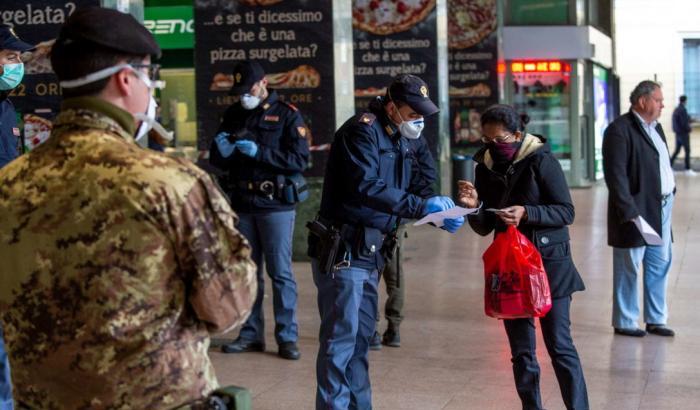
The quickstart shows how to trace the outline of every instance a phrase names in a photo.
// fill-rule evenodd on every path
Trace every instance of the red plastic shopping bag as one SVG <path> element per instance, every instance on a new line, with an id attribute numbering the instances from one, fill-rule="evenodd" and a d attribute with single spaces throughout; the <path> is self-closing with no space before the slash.
<path id="1" fill-rule="evenodd" d="M 535 246 L 514 226 L 510 225 L 505 232 L 496 235 L 495 240 L 483 254 L 485 281 L 485 313 L 489 316 L 502 319 L 541 317 L 547 314 L 552 305 L 549 285 L 540 254 Z"/>

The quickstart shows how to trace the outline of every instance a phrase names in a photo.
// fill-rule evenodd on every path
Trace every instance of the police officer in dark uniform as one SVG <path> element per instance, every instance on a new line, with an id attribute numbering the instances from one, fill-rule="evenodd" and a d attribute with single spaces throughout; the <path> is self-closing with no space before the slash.
<path id="1" fill-rule="evenodd" d="M 368 409 L 372 407 L 367 355 L 370 339 L 375 329 L 378 273 L 384 263 L 383 247 L 386 235 L 396 229 L 401 218 L 410 219 L 451 208 L 455 205 L 449 197 L 439 196 L 425 198 L 413 193 L 411 174 L 415 160 L 409 148 L 409 140 L 419 138 L 426 117 L 439 111 L 429 98 L 427 86 L 419 77 L 402 74 L 392 82 L 381 104 L 372 104 L 369 111 L 352 117 L 335 134 L 326 171 L 320 211 L 316 221 L 310 222 L 309 251 L 315 283 L 318 289 L 318 305 L 321 318 L 320 345 L 317 361 L 316 409 Z M 445 221 L 443 229 L 453 233 L 464 223 L 464 217 Z"/>
<path id="2" fill-rule="evenodd" d="M 263 260 L 272 281 L 275 334 L 279 357 L 295 360 L 301 357 L 297 346 L 298 328 L 296 316 L 297 288 L 291 265 L 292 239 L 295 217 L 295 208 L 300 192 L 294 192 L 302 178 L 301 173 L 307 168 L 309 150 L 306 138 L 307 129 L 296 107 L 280 100 L 277 92 L 268 89 L 264 71 L 256 61 L 244 61 L 236 64 L 233 70 L 234 83 L 230 94 L 240 96 L 240 101 L 227 108 L 217 135 L 211 145 L 210 163 L 226 173 L 222 183 L 240 220 L 238 228 L 250 241 L 257 266 L 258 289 L 257 298 L 252 312 L 236 340 L 221 347 L 225 353 L 265 351 L 263 305 L 264 291 Z"/>
<path id="3" fill-rule="evenodd" d="M 402 224 L 393 232 L 388 235 L 389 241 L 385 241 L 385 252 L 386 262 L 380 276 L 385 281 L 387 296 L 384 308 L 384 315 L 387 320 L 387 328 L 381 337 L 378 331 L 380 315 L 377 315 L 377 329 L 370 341 L 370 350 L 381 350 L 381 344 L 392 347 L 400 347 L 400 334 L 399 327 L 403 319 L 403 310 L 405 295 L 405 284 L 402 254 L 403 242 L 408 236 L 405 224 Z M 408 141 L 409 156 L 413 158 L 411 176 L 410 192 L 423 198 L 428 198 L 436 195 L 434 184 L 437 180 L 437 171 L 435 163 L 425 139 L 420 138 Z M 370 109 L 377 104 L 382 104 L 382 99 L 377 96 L 377 100 L 370 102 Z"/>
<path id="4" fill-rule="evenodd" d="M 20 40 L 10 26 L 0 25 L 0 169 L 18 156 L 18 146 L 20 131 L 17 125 L 17 114 L 13 104 L 8 98 L 10 92 L 20 84 L 24 74 L 23 65 L 21 59 L 21 53 L 30 50 L 32 46 Z M 13 405 L 9 363 L 3 340 L 2 329 L 0 329 L 0 408 L 12 408 Z"/>
<path id="5" fill-rule="evenodd" d="M 28 51 L 34 47 L 20 40 L 12 28 L 6 25 L 0 25 L 0 169 L 18 156 L 18 143 L 20 135 L 20 131 L 17 125 L 17 115 L 14 106 L 7 96 L 19 85 L 24 75 L 24 68 L 21 58 L 21 53 Z"/>

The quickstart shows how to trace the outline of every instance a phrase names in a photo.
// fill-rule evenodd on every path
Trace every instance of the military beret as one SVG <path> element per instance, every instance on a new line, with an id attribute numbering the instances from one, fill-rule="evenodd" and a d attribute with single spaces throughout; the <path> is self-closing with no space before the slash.
<path id="1" fill-rule="evenodd" d="M 76 10 L 61 28 L 55 47 L 69 46 L 73 44 L 89 43 L 127 54 L 138 55 L 150 55 L 160 58 L 161 50 L 151 33 L 131 15 L 112 9 L 97 7 L 89 7 Z"/>

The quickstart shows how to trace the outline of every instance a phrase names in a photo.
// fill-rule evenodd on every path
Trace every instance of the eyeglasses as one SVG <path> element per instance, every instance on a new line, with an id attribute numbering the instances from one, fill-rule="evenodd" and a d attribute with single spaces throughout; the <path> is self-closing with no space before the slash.
<path id="1" fill-rule="evenodd" d="M 165 81 L 157 80 L 159 74 L 159 70 L 160 66 L 156 64 L 128 64 L 127 67 L 131 68 L 133 73 L 141 79 L 145 83 L 148 88 L 153 89 L 161 89 L 165 88 Z M 147 72 L 144 71 L 145 68 Z"/>
<path id="2" fill-rule="evenodd" d="M 141 71 L 147 73 L 148 77 L 151 81 L 157 81 L 159 77 L 160 65 L 158 64 L 150 64 L 132 63 L 128 64 L 133 68 Z"/>
<path id="3" fill-rule="evenodd" d="M 514 136 L 513 134 L 509 134 L 509 135 L 502 136 L 498 136 L 491 138 L 484 136 L 481 137 L 481 141 L 484 143 L 488 143 L 492 142 L 503 143 L 507 142 Z"/>

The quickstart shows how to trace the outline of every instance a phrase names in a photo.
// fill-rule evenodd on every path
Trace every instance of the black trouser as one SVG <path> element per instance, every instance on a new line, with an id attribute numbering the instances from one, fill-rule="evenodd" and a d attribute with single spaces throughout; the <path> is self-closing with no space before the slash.
<path id="1" fill-rule="evenodd" d="M 687 135 L 676 134 L 676 146 L 671 158 L 671 164 L 672 166 L 680 152 L 682 146 L 685 152 L 685 170 L 691 169 L 690 162 L 690 135 L 686 134 Z"/>
<path id="2" fill-rule="evenodd" d="M 399 326 L 403 319 L 403 310 L 405 295 L 405 290 L 404 277 L 402 263 L 402 251 L 403 241 L 405 237 L 406 225 L 401 225 L 397 231 L 398 244 L 391 260 L 387 260 L 380 277 L 384 279 L 388 298 L 385 303 L 385 317 L 388 323 L 387 329 L 398 332 Z M 377 313 L 377 323 L 380 319 L 380 315 Z"/>
<path id="3" fill-rule="evenodd" d="M 570 410 L 588 410 L 589 406 L 585 381 L 580 361 L 570 333 L 570 322 L 569 313 L 571 297 L 553 299 L 552 308 L 546 316 L 540 319 L 540 324 L 545 344 L 552 362 L 566 408 Z M 511 347 L 513 370 L 517 392 L 522 402 L 523 410 L 542 410 L 542 404 L 539 385 L 540 370 L 536 357 L 536 340 L 534 319 L 525 319 L 503 320 Z"/>

